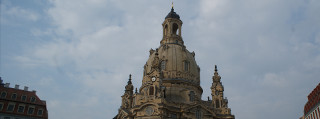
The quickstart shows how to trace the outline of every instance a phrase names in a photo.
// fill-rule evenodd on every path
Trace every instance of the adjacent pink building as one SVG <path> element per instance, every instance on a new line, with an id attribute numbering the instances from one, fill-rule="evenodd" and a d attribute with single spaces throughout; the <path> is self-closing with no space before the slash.
<path id="1" fill-rule="evenodd" d="M 304 108 L 304 118 L 307 119 L 320 119 L 320 82 L 315 89 L 308 95 L 308 102 L 306 104 Z"/>
<path id="2" fill-rule="evenodd" d="M 36 95 L 36 91 L 29 91 L 27 86 L 26 88 L 26 86 L 22 89 L 19 88 L 19 85 L 15 85 L 14 87 L 10 87 L 10 83 L 6 83 L 4 84 L 0 76 L 0 119 L 48 119 L 48 113 L 46 105 L 46 101 L 42 100 Z"/>

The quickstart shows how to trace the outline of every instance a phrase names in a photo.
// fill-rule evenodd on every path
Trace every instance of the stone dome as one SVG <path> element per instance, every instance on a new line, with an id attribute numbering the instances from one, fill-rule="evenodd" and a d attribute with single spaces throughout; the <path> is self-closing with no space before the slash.
<path id="1" fill-rule="evenodd" d="M 174 9 L 172 8 L 170 13 L 168 13 L 168 14 L 165 18 L 165 19 L 169 18 L 173 18 L 180 19 L 180 17 L 175 11 L 174 13 Z"/>
<path id="2" fill-rule="evenodd" d="M 179 102 L 188 102 L 190 103 L 197 99 L 201 99 L 203 91 L 200 85 L 200 69 L 195 60 L 195 53 L 187 50 L 183 40 L 181 36 L 182 21 L 180 19 L 179 15 L 176 14 L 172 8 L 170 13 L 167 16 L 165 20 L 162 25 L 163 27 L 163 37 L 160 42 L 160 46 L 155 50 L 151 49 L 149 57 L 144 67 L 144 73 L 142 85 L 139 90 L 145 93 L 148 90 L 153 90 L 153 85 L 157 84 L 161 85 L 161 90 L 165 90 L 166 101 Z M 160 90 L 159 88 L 154 90 Z"/>
<path id="3" fill-rule="evenodd" d="M 156 50 L 158 51 L 151 50 L 149 58 L 147 61 L 146 66 L 145 68 L 146 72 L 151 72 L 152 68 L 152 64 L 155 58 L 155 57 L 159 57 L 159 63 L 160 69 L 162 73 L 162 78 L 165 80 L 170 80 L 183 81 L 195 84 L 200 85 L 200 69 L 195 61 L 194 52 L 189 52 L 184 46 L 177 44 L 164 44 L 166 45 L 162 45 Z M 158 55 L 155 54 L 157 53 Z"/>

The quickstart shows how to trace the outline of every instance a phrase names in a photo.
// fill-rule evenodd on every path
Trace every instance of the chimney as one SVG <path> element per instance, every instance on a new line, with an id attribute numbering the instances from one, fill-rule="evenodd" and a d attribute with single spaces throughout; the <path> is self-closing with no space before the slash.
<path id="1" fill-rule="evenodd" d="M 32 90 L 33 93 L 36 93 L 36 90 Z"/>
<path id="2" fill-rule="evenodd" d="M 15 87 L 15 89 L 19 89 L 19 85 L 16 84 Z"/>
<path id="3" fill-rule="evenodd" d="M 1 77 L 0 78 L 0 85 L 2 85 L 3 81 Z"/>
<path id="4" fill-rule="evenodd" d="M 9 88 L 10 83 L 6 83 L 4 87 L 7 88 Z"/>
<path id="5" fill-rule="evenodd" d="M 24 91 L 28 91 L 28 87 L 26 86 L 24 86 Z"/>

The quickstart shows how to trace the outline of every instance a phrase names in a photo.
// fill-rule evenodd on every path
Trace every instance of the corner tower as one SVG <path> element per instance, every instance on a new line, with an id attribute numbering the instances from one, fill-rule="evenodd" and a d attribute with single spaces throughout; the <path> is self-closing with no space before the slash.
<path id="1" fill-rule="evenodd" d="M 126 89 L 130 86 L 129 94 L 127 90 L 123 98 L 128 104 L 123 102 L 118 114 L 115 118 L 120 119 L 134 119 L 132 118 L 141 119 L 149 118 L 156 119 L 174 119 L 178 118 L 189 119 L 234 119 L 234 115 L 231 115 L 231 110 L 227 113 L 221 113 L 221 109 L 214 108 L 215 103 L 211 100 L 205 101 L 201 99 L 203 91 L 200 85 L 200 69 L 195 60 L 195 53 L 188 50 L 187 49 L 182 38 L 182 34 L 181 30 L 183 22 L 180 20 L 180 16 L 175 12 L 173 6 L 162 24 L 163 30 L 163 36 L 159 47 L 155 49 L 150 49 L 149 53 L 149 57 L 143 68 L 143 75 L 142 84 L 140 88 L 136 90 L 134 94 L 130 95 L 133 89 L 131 83 L 126 86 Z"/>

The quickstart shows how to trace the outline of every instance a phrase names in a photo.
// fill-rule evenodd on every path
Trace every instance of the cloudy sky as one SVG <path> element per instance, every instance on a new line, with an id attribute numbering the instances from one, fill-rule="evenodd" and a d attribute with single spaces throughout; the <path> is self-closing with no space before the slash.
<path id="1" fill-rule="evenodd" d="M 120 105 L 123 92 L 129 74 L 133 74 L 133 83 L 136 88 L 141 86 L 143 66 L 147 60 L 149 48 L 157 48 L 162 37 L 162 24 L 171 7 L 171 0 L 41 0 L 1 0 L 1 35 L 0 75 L 5 82 L 11 83 L 11 88 L 16 84 L 23 86 L 29 86 L 31 90 L 36 90 L 39 97 L 46 101 L 50 119 L 109 119 L 115 116 Z M 319 82 L 320 72 L 320 0 L 178 0 L 174 0 L 175 11 L 179 14 L 183 22 L 182 35 L 188 50 L 196 52 L 196 60 L 201 69 L 201 85 L 204 90 L 203 99 L 210 95 L 210 88 L 215 63 L 217 65 L 225 88 L 225 95 L 229 100 L 229 106 L 237 119 L 296 119 L 303 115 L 303 108 L 307 100 L 307 96 L 316 86 Z"/>

